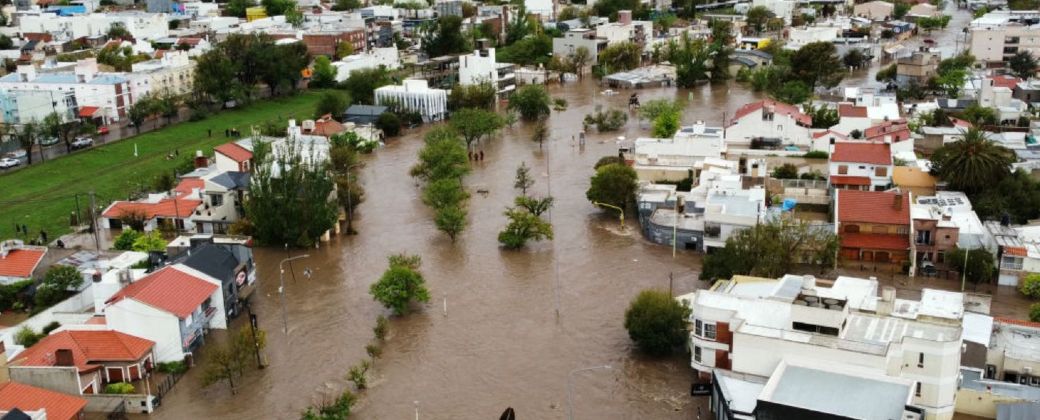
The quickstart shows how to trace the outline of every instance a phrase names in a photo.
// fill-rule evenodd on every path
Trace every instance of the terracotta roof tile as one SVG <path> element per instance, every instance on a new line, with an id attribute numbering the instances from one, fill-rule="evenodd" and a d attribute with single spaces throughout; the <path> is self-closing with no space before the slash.
<path id="1" fill-rule="evenodd" d="M 773 107 L 774 114 L 789 115 L 796 119 L 799 124 L 809 127 L 812 123 L 812 119 L 809 115 L 802 113 L 800 109 L 796 106 L 768 99 L 743 105 L 735 111 L 733 121 L 730 125 L 735 124 L 736 121 L 758 110 L 768 107 Z"/>
<path id="2" fill-rule="evenodd" d="M 866 249 L 905 250 L 910 248 L 908 235 L 886 234 L 858 233 L 842 233 L 840 236 L 842 247 Z"/>
<path id="3" fill-rule="evenodd" d="M 831 162 L 840 162 L 863 163 L 878 165 L 891 165 L 892 161 L 890 145 L 885 143 L 875 142 L 837 142 L 834 146 L 834 150 L 830 157 Z"/>
<path id="4" fill-rule="evenodd" d="M 249 161 L 253 156 L 252 152 L 237 144 L 237 143 L 232 142 L 217 146 L 214 150 L 215 152 L 223 154 L 234 161 L 239 163 Z"/>
<path id="5" fill-rule="evenodd" d="M 196 189 L 203 190 L 205 181 L 200 178 L 184 178 L 174 189 L 175 197 L 163 199 L 153 203 L 137 201 L 117 201 L 102 214 L 106 218 L 118 218 L 129 212 L 136 211 L 143 212 L 148 220 L 156 217 L 183 218 L 190 216 L 203 202 L 202 200 L 184 198 L 190 195 Z"/>
<path id="6" fill-rule="evenodd" d="M 856 222 L 898 225 L 910 225 L 910 194 L 902 194 L 891 192 L 881 192 L 850 190 L 837 190 L 838 223 L 851 222 Z M 901 205 L 897 207 L 894 200 L 899 197 Z"/>
<path id="7" fill-rule="evenodd" d="M 85 399 L 20 383 L 16 382 L 8 382 L 0 385 L 0 410 L 8 411 L 15 408 L 25 411 L 33 411 L 44 409 L 48 420 L 69 420 L 78 419 L 87 403 Z"/>
<path id="8" fill-rule="evenodd" d="M 93 370 L 100 366 L 99 362 L 135 362 L 145 357 L 155 344 L 153 341 L 123 333 L 115 331 L 97 330 L 68 330 L 51 334 L 46 337 L 14 358 L 11 362 L 23 366 L 54 366 L 55 362 L 54 353 L 60 349 L 68 349 L 72 351 L 74 362 L 81 372 Z"/>
<path id="9" fill-rule="evenodd" d="M 830 175 L 830 181 L 832 185 L 853 185 L 862 186 L 871 185 L 871 181 L 869 177 L 856 176 L 852 176 Z"/>
<path id="10" fill-rule="evenodd" d="M 1004 75 L 1000 75 L 992 77 L 992 83 L 994 87 L 1005 87 L 1013 90 L 1022 80 L 1018 78 L 1012 76 Z"/>
<path id="11" fill-rule="evenodd" d="M 161 310 L 169 312 L 181 318 L 188 316 L 218 289 L 217 285 L 181 270 L 176 266 L 168 266 L 129 285 L 115 294 L 107 303 L 114 303 L 124 298 L 131 298 Z"/>
<path id="12" fill-rule="evenodd" d="M 18 248 L 9 250 L 6 256 L 0 257 L 0 276 L 7 277 L 29 278 L 47 251 L 44 249 L 24 249 Z"/>
<path id="13" fill-rule="evenodd" d="M 1034 322 L 1026 320 L 1008 318 L 1004 317 L 994 317 L 994 320 L 998 322 L 1003 323 L 1022 326 L 1040 329 L 1040 322 Z"/>
<path id="14" fill-rule="evenodd" d="M 1025 247 L 1013 246 L 1005 246 L 1003 248 L 1004 254 L 1012 256 L 1018 256 L 1025 257 L 1029 255 Z"/>
<path id="15" fill-rule="evenodd" d="M 866 107 L 851 105 L 853 104 L 839 104 L 838 109 L 839 116 L 843 117 L 858 118 L 868 118 L 868 111 Z"/>

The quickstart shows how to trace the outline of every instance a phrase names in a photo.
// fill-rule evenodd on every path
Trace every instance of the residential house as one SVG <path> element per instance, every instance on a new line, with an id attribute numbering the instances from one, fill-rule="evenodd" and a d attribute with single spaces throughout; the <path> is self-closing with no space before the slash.
<path id="1" fill-rule="evenodd" d="M 756 7 L 761 6 L 766 8 L 772 12 L 777 18 L 783 19 L 786 25 L 790 25 L 792 21 L 795 11 L 799 6 L 796 1 L 788 0 L 752 0 L 750 7 Z"/>
<path id="2" fill-rule="evenodd" d="M 988 15 L 976 20 L 969 29 L 968 51 L 980 62 L 996 64 L 1005 62 L 1020 51 L 1030 52 L 1034 56 L 1040 56 L 1040 29 L 1035 25 L 1025 25 L 1021 23 L 1007 21 L 993 22 L 984 22 L 988 19 Z"/>
<path id="3" fill-rule="evenodd" d="M 55 92 L 59 95 L 69 91 L 74 92 L 75 102 L 79 109 L 79 117 L 99 120 L 104 124 L 124 118 L 128 109 L 134 102 L 129 81 L 124 74 L 98 72 L 97 59 L 91 58 L 78 61 L 74 72 L 38 73 L 34 65 L 19 65 L 16 72 L 0 77 L 0 90 L 16 93 L 23 91 L 48 91 Z"/>
<path id="4" fill-rule="evenodd" d="M 563 37 L 557 38 L 553 38 L 553 55 L 560 56 L 571 56 L 580 48 L 584 47 L 589 53 L 589 65 L 595 65 L 601 52 L 606 49 L 608 42 L 606 39 L 598 37 L 595 30 L 584 28 L 566 30 Z"/>
<path id="5" fill-rule="evenodd" d="M 699 121 L 692 126 L 682 127 L 671 139 L 640 138 L 635 141 L 630 159 L 639 179 L 653 182 L 664 181 L 679 181 L 691 177 L 696 163 L 707 158 L 721 159 L 726 150 L 722 127 L 707 127 L 703 122 Z"/>
<path id="6" fill-rule="evenodd" d="M 963 193 L 952 191 L 940 191 L 934 196 L 915 196 L 916 203 L 912 205 L 911 216 L 913 220 L 913 232 L 917 263 L 928 262 L 943 268 L 954 266 L 959 263 L 948 261 L 947 255 L 958 248 L 965 249 L 982 247 L 982 223 L 971 209 L 971 203 Z M 966 237 L 962 240 L 960 236 L 963 225 Z"/>
<path id="7" fill-rule="evenodd" d="M 205 185 L 205 181 L 198 178 L 183 178 L 172 192 L 152 193 L 142 199 L 134 201 L 115 201 L 101 213 L 101 227 L 107 229 L 122 229 L 127 223 L 140 224 L 139 228 L 146 232 L 158 229 L 163 223 L 169 223 L 180 231 L 196 229 L 192 218 L 195 212 L 204 202 L 201 191 Z"/>
<path id="8" fill-rule="evenodd" d="M 902 154 L 908 154 L 912 155 L 914 151 L 914 138 L 905 119 L 898 119 L 894 120 L 885 120 L 880 123 L 875 124 L 863 130 L 863 139 L 869 142 L 881 142 L 889 144 L 891 152 L 894 156 L 898 156 Z"/>
<path id="9" fill-rule="evenodd" d="M 986 358 L 985 378 L 1000 381 L 1014 383 L 1040 388 L 1040 353 L 1035 350 L 1040 347 L 1040 323 L 1001 317 L 994 317 L 993 322 L 992 337 Z"/>
<path id="10" fill-rule="evenodd" d="M 87 404 L 85 399 L 70 395 L 12 381 L 0 384 L 0 418 L 23 419 L 68 420 L 80 420 L 84 418 L 84 410 Z"/>
<path id="11" fill-rule="evenodd" d="M 344 113 L 342 116 L 342 120 L 347 123 L 353 123 L 360 126 L 367 125 L 373 125 L 378 120 L 379 116 L 388 111 L 388 107 L 384 106 L 362 105 L 356 104 L 350 106 Z"/>
<path id="12" fill-rule="evenodd" d="M 903 87 L 911 85 L 926 86 L 929 80 L 937 75 L 938 66 L 941 59 L 937 53 L 922 50 L 914 52 L 908 57 L 898 59 L 896 65 L 896 84 Z"/>
<path id="13" fill-rule="evenodd" d="M 346 30 L 323 30 L 307 32 L 303 33 L 302 40 L 307 47 L 308 53 L 312 56 L 320 55 L 331 56 L 336 56 L 338 47 L 342 43 L 348 43 L 353 47 L 354 51 L 364 51 L 366 48 L 366 37 L 364 29 L 350 29 Z"/>
<path id="14" fill-rule="evenodd" d="M 877 0 L 854 5 L 853 14 L 856 16 L 872 20 L 873 21 L 884 21 L 890 19 L 894 12 L 894 4 L 889 2 Z"/>
<path id="15" fill-rule="evenodd" d="M 509 63 L 497 63 L 495 55 L 495 48 L 476 49 L 473 54 L 462 55 L 458 57 L 459 63 L 458 73 L 460 85 L 465 86 L 489 83 L 496 89 L 500 99 L 503 99 L 516 89 L 516 79 L 514 73 L 514 65 Z"/>
<path id="16" fill-rule="evenodd" d="M 774 142 L 778 145 L 792 145 L 806 149 L 810 148 L 817 149 L 819 145 L 813 144 L 810 130 L 812 123 L 812 117 L 804 113 L 796 106 L 768 99 L 744 105 L 737 109 L 725 129 L 725 139 L 729 148 L 746 149 L 756 148 L 756 144 Z"/>
<path id="17" fill-rule="evenodd" d="M 134 97 L 139 98 L 149 94 L 157 96 L 180 96 L 190 93 L 193 85 L 195 68 L 194 61 L 190 60 L 187 52 L 181 51 L 166 51 L 161 58 L 132 64 L 132 72 L 127 74 L 131 82 L 131 89 Z"/>
<path id="18" fill-rule="evenodd" d="M 329 138 L 334 135 L 347 131 L 346 126 L 332 118 L 332 114 L 325 114 L 314 120 L 304 120 L 301 124 L 302 134 L 307 135 L 314 135 Z"/>
<path id="19" fill-rule="evenodd" d="M 911 193 L 849 190 L 838 190 L 834 196 L 834 210 L 837 232 L 841 243 L 841 258 L 846 260 L 900 264 L 912 260 L 911 227 Z"/>
<path id="20" fill-rule="evenodd" d="M 710 289 L 704 289 L 676 298 L 691 308 L 690 326 L 691 367 L 704 379 L 711 377 L 713 370 L 728 370 L 740 375 L 771 376 L 780 364 L 795 361 L 833 367 L 850 365 L 874 375 L 914 381 L 912 398 L 901 402 L 922 408 L 927 419 L 952 419 L 958 382 L 962 337 L 961 319 L 964 313 L 965 298 L 961 293 L 924 289 L 920 301 L 897 299 L 894 287 L 880 289 L 877 280 L 845 277 L 830 281 L 807 276 L 787 275 L 779 279 L 736 276 L 730 280 L 721 280 Z M 815 418 L 889 418 L 850 413 L 851 417 L 811 416 Z M 787 416 L 769 418 L 803 418 L 791 411 Z M 859 404 L 836 404 L 848 410 Z M 829 397 L 818 403 L 833 402 Z"/>
<path id="21" fill-rule="evenodd" d="M 894 33 L 896 41 L 902 41 L 907 39 L 914 35 L 916 27 L 916 25 L 912 23 L 899 20 L 890 20 L 883 23 L 881 26 L 884 29 L 890 30 Z"/>
<path id="22" fill-rule="evenodd" d="M 907 191 L 912 192 L 915 197 L 922 196 L 930 196 L 935 195 L 937 179 L 928 172 L 917 167 L 909 166 L 894 166 L 892 179 L 893 185 L 903 191 Z"/>
<path id="23" fill-rule="evenodd" d="M 368 69 L 383 68 L 389 70 L 395 70 L 401 68 L 401 63 L 396 46 L 382 48 L 371 48 L 366 51 L 353 54 L 332 63 L 336 70 L 336 82 L 342 82 L 349 78 L 352 72 L 357 70 Z"/>
<path id="24" fill-rule="evenodd" d="M 961 139 L 968 128 L 955 126 L 951 127 L 920 127 L 921 137 L 914 140 L 915 150 L 927 155 L 930 155 L 944 145 Z"/>
<path id="25" fill-rule="evenodd" d="M 376 105 L 399 104 L 403 109 L 420 114 L 424 121 L 438 121 L 444 119 L 447 114 L 447 91 L 442 89 L 431 89 L 426 80 L 418 79 L 405 79 L 401 85 L 390 85 L 377 88 L 374 93 Z"/>
<path id="26" fill-rule="evenodd" d="M 1023 101 L 1032 106 L 1036 106 L 1036 104 L 1040 103 L 1040 80 L 1027 80 L 1019 83 L 1013 88 L 1013 97 Z"/>
<path id="27" fill-rule="evenodd" d="M 837 109 L 840 120 L 838 124 L 829 128 L 830 130 L 841 133 L 851 137 L 856 131 L 862 135 L 864 131 L 872 125 L 873 121 L 870 117 L 868 107 L 866 106 L 855 105 L 848 103 L 839 103 Z"/>
<path id="28" fill-rule="evenodd" d="M 173 258 L 173 260 L 221 281 L 223 291 L 224 307 L 228 318 L 234 318 L 241 312 L 241 302 L 251 293 L 256 280 L 255 266 L 251 249 L 245 242 L 215 241 L 212 236 L 197 235 L 189 238 L 189 245 L 186 249 L 182 248 L 182 253 Z"/>
<path id="29" fill-rule="evenodd" d="M 49 334 L 32 346 L 14 356 L 8 366 L 12 378 L 16 381 L 72 395 L 95 394 L 103 393 L 107 384 L 122 382 L 132 382 L 143 378 L 153 369 L 155 362 L 153 351 L 155 343 L 150 340 L 116 331 L 87 329 L 79 330 L 67 329 Z"/>
<path id="30" fill-rule="evenodd" d="M 220 145 L 214 148 L 216 170 L 220 171 L 237 172 L 250 172 L 252 168 L 252 161 L 253 155 L 252 151 L 247 149 L 235 142 L 231 142 Z"/>
<path id="31" fill-rule="evenodd" d="M 784 49 L 797 50 L 806 45 L 811 43 L 818 42 L 834 43 L 838 38 L 840 34 L 840 28 L 823 26 L 808 26 L 804 27 L 793 27 L 788 30 L 788 40 L 784 45 Z"/>
<path id="32" fill-rule="evenodd" d="M 887 189 L 890 184 L 894 167 L 891 149 L 889 144 L 880 142 L 847 141 L 834 143 L 829 158 L 830 185 L 837 189 L 851 189 L 869 191 L 881 191 Z"/>
<path id="33" fill-rule="evenodd" d="M 185 179 L 196 179 L 201 180 L 202 184 L 198 191 L 198 198 L 202 201 L 201 205 L 196 207 L 190 221 L 196 232 L 206 234 L 214 233 L 219 234 L 226 234 L 232 224 L 244 218 L 244 205 L 246 196 L 249 191 L 251 173 L 247 172 L 220 170 L 214 165 L 198 168 L 182 176 Z"/>
<path id="34" fill-rule="evenodd" d="M 985 244 L 988 251 L 995 255 L 998 269 L 998 285 L 1012 286 L 1017 287 L 1024 276 L 1028 275 L 1027 266 L 1036 272 L 1040 267 L 1040 248 L 1034 243 L 1023 241 L 1020 237 L 1020 233 L 1006 223 L 995 221 L 985 221 L 984 225 L 986 229 L 986 235 Z"/>
<path id="35" fill-rule="evenodd" d="M 629 10 L 622 10 L 617 12 L 617 21 L 604 24 L 596 27 L 596 36 L 607 40 L 608 46 L 623 42 L 631 42 L 643 47 L 649 45 L 653 37 L 653 21 L 636 21 L 632 20 L 632 12 Z M 590 49 L 590 53 L 594 51 Z"/>
<path id="36" fill-rule="evenodd" d="M 108 300 L 105 310 L 106 324 L 114 330 L 155 341 L 154 355 L 158 362 L 179 361 L 191 356 L 193 350 L 202 343 L 204 334 L 211 329 L 227 329 L 227 324 L 221 281 L 183 264 L 173 264 L 165 267 L 129 284 Z"/>
<path id="37" fill-rule="evenodd" d="M 0 243 L 0 285 L 8 285 L 19 282 L 32 279 L 34 273 L 47 252 L 47 248 L 42 246 L 33 246 L 25 245 L 21 240 L 5 240 Z"/>
<path id="38" fill-rule="evenodd" d="M 997 118 L 998 122 L 1016 124 L 1020 117 L 1028 114 L 1028 103 L 1022 100 L 1013 97 L 1013 88 L 1018 85 L 1018 79 L 1006 77 L 993 77 L 983 79 L 983 83 L 978 93 L 978 105 L 991 108 L 997 110 Z"/>

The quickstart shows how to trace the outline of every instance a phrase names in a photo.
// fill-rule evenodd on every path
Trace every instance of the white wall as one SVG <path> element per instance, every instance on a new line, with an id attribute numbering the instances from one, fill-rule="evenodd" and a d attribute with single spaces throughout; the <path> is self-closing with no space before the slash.
<path id="1" fill-rule="evenodd" d="M 183 360 L 184 354 L 182 350 L 181 337 L 178 318 L 172 314 L 159 310 L 130 298 L 124 298 L 113 304 L 108 306 L 105 310 L 107 324 L 111 329 L 151 340 L 155 342 L 154 352 L 158 362 L 166 362 Z"/>

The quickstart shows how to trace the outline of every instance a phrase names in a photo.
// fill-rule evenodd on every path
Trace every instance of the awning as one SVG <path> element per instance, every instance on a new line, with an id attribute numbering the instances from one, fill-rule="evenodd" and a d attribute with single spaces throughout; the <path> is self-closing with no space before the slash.
<path id="1" fill-rule="evenodd" d="M 84 118 L 91 118 L 99 109 L 99 107 L 89 106 L 83 106 L 79 108 L 79 114 L 78 112 L 79 117 Z"/>

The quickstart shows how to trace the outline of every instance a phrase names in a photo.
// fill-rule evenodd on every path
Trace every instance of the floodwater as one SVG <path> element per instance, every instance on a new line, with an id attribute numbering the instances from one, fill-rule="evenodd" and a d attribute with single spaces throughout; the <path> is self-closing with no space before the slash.
<path id="1" fill-rule="evenodd" d="M 165 399 L 155 418 L 295 418 L 308 405 L 336 395 L 347 386 L 344 377 L 349 367 L 366 357 L 364 348 L 371 340 L 375 317 L 388 312 L 371 299 L 368 289 L 386 267 L 386 256 L 403 252 L 419 254 L 432 299 L 409 316 L 393 319 L 383 353 L 370 372 L 370 389 L 361 392 L 355 415 L 363 419 L 398 419 L 415 417 L 438 419 L 495 418 L 510 406 L 524 419 L 566 418 L 568 373 L 577 368 L 606 365 L 612 368 L 573 374 L 574 419 L 684 419 L 696 416 L 695 400 L 689 394 L 692 375 L 687 354 L 664 359 L 648 359 L 635 352 L 623 326 L 624 312 L 630 300 L 642 289 L 654 287 L 668 290 L 670 273 L 674 294 L 686 293 L 705 286 L 697 277 L 698 256 L 682 252 L 673 260 L 670 248 L 648 243 L 633 229 L 635 218 L 628 214 L 629 234 L 618 234 L 618 217 L 593 207 L 584 196 L 596 160 L 616 153 L 615 137 L 647 135 L 647 122 L 640 124 L 633 117 L 620 133 L 590 134 L 584 150 L 570 139 L 581 129 L 581 119 L 597 105 L 624 108 L 630 91 L 606 97 L 590 77 L 583 82 L 551 87 L 551 94 L 569 101 L 568 111 L 553 114 L 550 123 L 552 138 L 541 150 L 530 138 L 531 125 L 519 124 L 480 146 L 485 155 L 465 181 L 470 190 L 487 189 L 488 195 L 472 193 L 467 231 L 454 244 L 434 227 L 429 209 L 422 204 L 416 182 L 407 174 L 421 145 L 422 130 L 411 133 L 372 154 L 362 174 L 367 196 L 354 223 L 359 235 L 339 237 L 315 250 L 293 250 L 311 257 L 294 263 L 295 281 L 286 269 L 288 335 L 284 334 L 278 296 L 278 261 L 286 255 L 284 250 L 255 249 L 261 284 L 253 306 L 268 336 L 267 369 L 248 373 L 237 395 L 232 396 L 225 384 L 201 387 L 202 369 L 192 369 Z M 512 187 L 515 168 L 524 161 L 538 177 L 532 194 L 545 195 L 550 185 L 557 204 L 552 213 L 557 240 L 532 243 L 521 251 L 501 250 L 495 238 L 506 222 L 502 213 L 517 193 Z M 694 90 L 656 89 L 638 91 L 642 101 L 665 96 L 689 101 L 683 120 L 687 125 L 699 119 L 720 126 L 724 113 L 758 97 L 735 85 L 706 86 Z M 314 270 L 310 280 L 300 275 L 304 267 Z"/>

